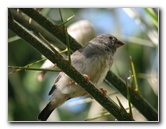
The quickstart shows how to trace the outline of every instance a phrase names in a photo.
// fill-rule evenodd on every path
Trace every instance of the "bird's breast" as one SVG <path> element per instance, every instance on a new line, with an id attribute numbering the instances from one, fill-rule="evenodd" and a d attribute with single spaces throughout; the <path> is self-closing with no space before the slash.
<path id="1" fill-rule="evenodd" d="M 86 74 L 90 76 L 90 79 L 94 84 L 99 85 L 104 79 L 107 73 L 111 66 L 113 61 L 111 57 L 110 59 L 110 56 L 104 56 L 106 57 L 99 56 L 95 56 L 97 57 L 93 57 L 88 59 L 87 60 L 85 67 L 79 72 Z"/>

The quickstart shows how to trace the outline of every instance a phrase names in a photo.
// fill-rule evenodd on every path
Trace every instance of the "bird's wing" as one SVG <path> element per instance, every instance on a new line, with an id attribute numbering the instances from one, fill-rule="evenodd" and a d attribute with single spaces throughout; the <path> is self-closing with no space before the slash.
<path id="1" fill-rule="evenodd" d="M 74 67 L 80 72 L 82 72 L 84 68 L 86 65 L 84 65 L 85 63 L 85 57 L 81 52 L 78 51 L 74 52 L 71 56 L 71 62 Z M 71 82 L 69 81 L 66 82 L 66 78 L 67 79 L 69 78 L 65 76 L 67 75 L 62 72 L 60 73 L 59 74 L 55 80 L 54 84 L 51 89 L 49 93 L 50 96 L 57 88 L 57 85 L 59 88 L 59 86 L 62 88 L 59 84 L 58 82 L 61 78 L 62 79 L 61 82 L 63 80 L 63 86 L 67 85 L 69 85 L 64 83 L 67 82 L 65 83 Z"/>
<path id="2" fill-rule="evenodd" d="M 56 86 L 57 81 L 58 82 L 61 77 L 61 73 L 60 73 L 55 80 L 54 84 L 49 92 L 49 96 L 50 95 L 55 91 L 53 90 L 57 89 Z"/>
<path id="3" fill-rule="evenodd" d="M 54 91 L 56 89 L 56 85 L 54 84 L 49 92 L 49 95 L 51 95 Z"/>
<path id="4" fill-rule="evenodd" d="M 85 57 L 81 52 L 78 51 L 74 52 L 71 56 L 71 62 L 73 67 L 76 67 L 74 68 L 80 72 L 82 72 L 85 66 L 86 66 L 85 63 L 86 59 L 85 61 Z"/>

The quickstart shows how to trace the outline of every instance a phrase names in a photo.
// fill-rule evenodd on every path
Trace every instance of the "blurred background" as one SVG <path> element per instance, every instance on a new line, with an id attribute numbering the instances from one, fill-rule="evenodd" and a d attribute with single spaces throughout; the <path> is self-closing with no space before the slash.
<path id="1" fill-rule="evenodd" d="M 69 18 L 74 15 L 72 19 L 66 23 L 69 34 L 77 40 L 82 46 L 95 36 L 105 33 L 112 34 L 125 43 L 125 46 L 118 49 L 114 57 L 114 63 L 111 69 L 116 75 L 125 80 L 131 77 L 131 64 L 129 56 L 131 56 L 133 60 L 137 78 L 141 95 L 158 111 L 158 97 L 159 93 L 158 76 L 159 71 L 158 67 L 159 63 L 159 46 L 158 16 L 159 10 L 156 8 L 104 8 L 67 8 L 61 9 L 63 20 L 65 21 Z M 48 93 L 58 73 L 54 72 L 47 72 L 44 76 L 40 77 L 41 72 L 30 70 L 23 70 L 15 72 L 14 69 L 8 68 L 8 121 L 37 121 L 37 117 L 39 113 L 45 106 L 49 99 Z M 115 119 L 113 116 L 108 114 L 95 100 L 88 97 L 78 97 L 70 100 L 55 110 L 54 111 L 47 121 L 114 121 Z M 25 66 L 43 58 L 41 54 L 13 33 L 12 31 L 8 30 L 8 66 Z M 107 94 L 117 103 L 116 95 L 128 112 L 128 101 L 115 89 L 111 85 L 106 82 L 104 82 L 100 85 L 107 90 Z M 60 14 L 58 9 L 42 8 L 44 9 L 40 9 L 40 13 L 46 17 L 55 24 L 61 24 L 61 19 Z M 139 113 L 136 108 L 132 107 L 134 119 L 138 121 L 146 121 L 146 118 Z M 38 68 L 43 67 L 48 67 L 50 64 L 42 66 L 43 62 L 35 63 L 32 67 Z M 11 10 L 18 16 L 25 17 L 17 10 Z M 28 24 L 29 17 L 27 21 Z"/>

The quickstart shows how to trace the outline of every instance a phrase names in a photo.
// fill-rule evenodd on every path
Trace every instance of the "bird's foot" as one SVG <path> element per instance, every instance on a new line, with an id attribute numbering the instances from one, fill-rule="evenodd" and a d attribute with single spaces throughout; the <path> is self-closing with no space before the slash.
<path id="1" fill-rule="evenodd" d="M 103 93 L 106 97 L 107 91 L 105 89 L 101 88 L 100 89 Z"/>
<path id="2" fill-rule="evenodd" d="M 83 74 L 83 75 L 88 82 L 90 80 L 90 76 L 86 75 L 88 74 Z M 72 80 L 73 81 L 70 81 L 68 85 L 76 84 L 77 86 L 77 83 L 76 82 Z"/>
<path id="3" fill-rule="evenodd" d="M 83 75 L 88 82 L 90 80 L 90 76 L 86 74 L 83 74 Z M 81 95 L 83 96 L 88 95 L 88 93 L 86 92 Z"/>
<path id="4" fill-rule="evenodd" d="M 88 82 L 90 80 L 90 76 L 86 74 L 83 74 L 83 75 L 86 79 Z"/>

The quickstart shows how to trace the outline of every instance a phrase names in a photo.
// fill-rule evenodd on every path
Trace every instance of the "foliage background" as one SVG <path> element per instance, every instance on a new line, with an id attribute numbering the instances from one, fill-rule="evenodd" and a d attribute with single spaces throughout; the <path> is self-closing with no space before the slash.
<path id="1" fill-rule="evenodd" d="M 114 64 L 111 69 L 116 74 L 123 79 L 125 79 L 130 76 L 131 69 L 129 55 L 132 56 L 135 65 L 135 69 L 137 74 L 139 87 L 141 94 L 154 108 L 158 109 L 158 42 L 158 23 L 156 24 L 154 19 L 148 14 L 144 8 L 138 8 L 126 9 L 120 8 L 104 9 L 86 8 L 79 9 L 62 9 L 63 19 L 66 19 L 75 14 L 75 18 L 74 18 L 66 24 L 68 26 L 75 22 L 79 20 L 86 20 L 90 21 L 96 31 L 96 35 L 104 33 L 110 33 L 112 34 L 126 43 L 126 45 L 118 50 L 115 56 Z M 47 102 L 48 98 L 49 100 L 48 92 L 53 83 L 57 73 L 48 72 L 45 79 L 41 82 L 38 81 L 36 76 L 38 72 L 34 71 L 19 71 L 21 72 L 10 74 L 8 76 L 8 121 L 36 121 L 38 114 Z M 85 99 L 81 98 L 77 98 L 66 103 L 56 110 L 54 112 L 49 119 L 49 121 L 80 121 L 100 115 L 103 113 L 104 109 L 93 100 Z M 22 39 L 18 39 L 8 43 L 8 65 L 13 66 L 25 66 L 25 65 L 35 61 L 41 59 L 41 54 L 35 50 L 24 41 Z M 42 9 L 40 12 L 53 22 L 57 24 L 61 21 L 58 9 Z M 123 98 L 119 93 L 111 94 L 116 92 L 115 89 L 108 87 L 106 83 L 102 83 L 105 87 L 110 95 L 110 97 L 116 100 L 116 96 L 118 96 L 125 107 L 127 107 L 127 100 Z M 134 118 L 139 121 L 147 120 L 141 115 L 133 108 L 134 114 Z M 95 120 L 114 120 L 113 116 L 103 116 L 105 117 L 96 118 Z M 16 35 L 9 30 L 8 35 L 9 39 Z M 33 67 L 40 67 L 42 63 L 38 63 Z M 156 15 L 158 15 L 158 9 L 155 9 Z M 83 99 L 85 103 L 80 103 Z"/>

